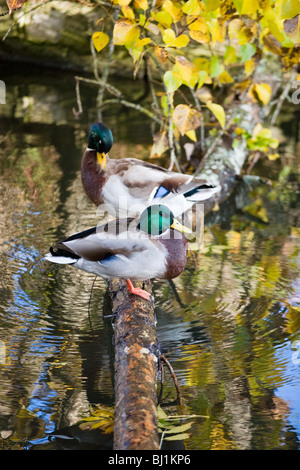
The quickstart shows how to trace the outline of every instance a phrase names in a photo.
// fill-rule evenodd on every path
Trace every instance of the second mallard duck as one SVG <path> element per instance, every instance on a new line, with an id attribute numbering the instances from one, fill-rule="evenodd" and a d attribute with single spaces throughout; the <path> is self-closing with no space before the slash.
<path id="1" fill-rule="evenodd" d="M 61 264 L 70 264 L 82 270 L 93 273 L 105 279 L 116 278 L 126 279 L 129 291 L 146 299 L 150 299 L 149 293 L 132 285 L 132 280 L 145 280 L 154 278 L 167 279 L 175 278 L 184 270 L 186 263 L 187 242 L 183 234 L 186 230 L 190 234 L 190 230 L 183 226 L 176 220 L 168 207 L 159 204 L 148 207 L 141 215 L 139 219 L 119 219 L 100 226 L 77 233 L 51 247 L 50 252 L 44 257 L 49 261 Z"/>
<path id="2" fill-rule="evenodd" d="M 106 204 L 108 208 L 113 207 L 115 216 L 138 216 L 149 205 L 154 202 L 166 204 L 170 207 L 176 218 L 191 207 L 196 202 L 200 202 L 212 198 L 216 191 L 215 187 L 202 180 L 186 175 L 170 171 L 156 165 L 133 158 L 117 159 L 109 159 L 108 154 L 113 144 L 113 136 L 111 130 L 102 123 L 98 122 L 91 125 L 88 140 L 88 146 L 83 156 L 81 166 L 81 174 L 84 191 L 95 205 Z"/>

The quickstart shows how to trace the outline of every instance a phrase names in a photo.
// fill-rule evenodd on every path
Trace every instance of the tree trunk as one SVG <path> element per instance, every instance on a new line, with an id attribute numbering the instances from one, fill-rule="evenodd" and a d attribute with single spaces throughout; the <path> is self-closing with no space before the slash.
<path id="1" fill-rule="evenodd" d="M 156 379 L 158 358 L 157 353 L 158 349 L 157 345 L 154 306 L 154 301 L 146 301 L 139 297 L 129 293 L 125 281 L 116 279 L 109 282 L 108 288 L 112 304 L 112 309 L 114 316 L 115 378 L 115 411 L 114 450 L 156 450 L 159 446 L 157 426 L 157 383 Z M 135 283 L 135 287 L 141 287 L 151 293 L 151 281 L 143 283 Z"/>

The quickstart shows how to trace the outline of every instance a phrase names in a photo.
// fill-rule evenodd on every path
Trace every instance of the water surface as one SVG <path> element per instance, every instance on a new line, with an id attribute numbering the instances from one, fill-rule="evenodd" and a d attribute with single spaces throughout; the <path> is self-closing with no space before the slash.
<path id="1" fill-rule="evenodd" d="M 72 109 L 77 107 L 73 75 L 42 69 L 21 71 L 9 63 L 2 71 L 7 87 L 7 104 L 0 107 L 0 267 L 0 339 L 1 343 L 0 390 L 0 432 L 2 449 L 111 448 L 113 435 L 100 429 L 84 430 L 77 425 L 84 418 L 91 416 L 91 410 L 113 408 L 113 378 L 112 331 L 105 282 L 90 275 L 66 266 L 55 266 L 42 259 L 51 244 L 61 238 L 99 222 L 94 208 L 82 191 L 80 178 L 80 160 L 85 147 L 89 124 L 97 118 L 95 89 L 85 85 L 81 89 L 84 113 L 77 120 Z M 161 405 L 167 413 L 191 416 L 190 437 L 181 444 L 187 449 L 299 449 L 300 429 L 300 361 L 299 190 L 300 172 L 299 109 L 290 105 L 285 108 L 276 132 L 280 139 L 280 159 L 272 163 L 264 157 L 253 169 L 254 174 L 268 175 L 275 183 L 271 185 L 241 186 L 228 202 L 206 218 L 205 241 L 202 251 L 191 253 L 185 272 L 172 282 L 154 281 L 158 338 L 163 352 L 174 368 L 183 397 L 183 409 L 177 408 L 174 384 L 166 371 L 161 394 Z M 147 160 L 151 146 L 151 125 L 134 110 L 115 107 L 104 111 L 103 118 L 113 130 L 115 139 L 111 157 L 133 156 Z M 132 85 L 123 83 L 125 90 Z"/>

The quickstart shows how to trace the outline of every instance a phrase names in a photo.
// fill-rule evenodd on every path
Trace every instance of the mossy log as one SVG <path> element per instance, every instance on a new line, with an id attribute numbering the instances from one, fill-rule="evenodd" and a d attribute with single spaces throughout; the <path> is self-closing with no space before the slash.
<path id="1" fill-rule="evenodd" d="M 126 282 L 117 279 L 109 282 L 108 288 L 111 299 L 114 316 L 115 377 L 115 415 L 114 450 L 157 450 L 159 445 L 158 439 L 156 403 L 157 399 L 156 379 L 158 356 L 154 308 L 154 302 L 145 300 L 128 292 Z M 135 287 L 140 287 L 151 293 L 151 281 L 143 283 L 135 283 Z"/>

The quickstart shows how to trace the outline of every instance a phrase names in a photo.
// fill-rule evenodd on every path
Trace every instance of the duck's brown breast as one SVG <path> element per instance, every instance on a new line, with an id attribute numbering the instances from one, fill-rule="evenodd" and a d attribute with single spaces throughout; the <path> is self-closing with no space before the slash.
<path id="1" fill-rule="evenodd" d="M 102 189 L 107 179 L 104 171 L 100 167 L 97 163 L 96 152 L 94 151 L 86 151 L 83 156 L 81 164 L 81 174 L 82 184 L 85 192 L 91 201 L 98 206 L 98 205 L 103 203 Z"/>
<path id="2" fill-rule="evenodd" d="M 164 245 L 168 252 L 166 262 L 166 270 L 164 278 L 167 279 L 172 279 L 180 275 L 184 269 L 186 265 L 187 259 L 187 242 L 186 238 L 182 235 L 181 238 L 177 238 L 178 234 L 173 230 L 170 230 L 170 239 L 162 239 L 161 242 Z"/>

